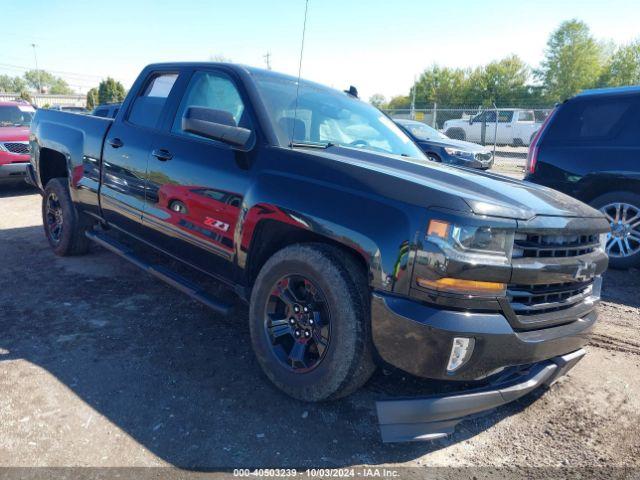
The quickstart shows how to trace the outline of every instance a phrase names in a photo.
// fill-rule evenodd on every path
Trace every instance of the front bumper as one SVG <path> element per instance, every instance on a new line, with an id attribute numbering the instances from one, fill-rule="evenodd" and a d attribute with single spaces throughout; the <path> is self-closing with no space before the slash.
<path id="1" fill-rule="evenodd" d="M 582 348 L 589 341 L 589 334 L 597 318 L 594 301 L 590 310 L 581 310 L 581 316 L 561 325 L 533 330 L 515 330 L 503 314 L 496 312 L 478 313 L 430 306 L 414 300 L 374 292 L 372 299 L 372 334 L 374 344 L 381 359 L 394 366 L 416 376 L 433 379 L 471 381 L 482 380 L 508 367 L 531 364 L 550 359 Z M 475 343 L 473 351 L 466 363 L 452 373 L 447 371 L 454 337 L 474 338 Z"/>
<path id="2" fill-rule="evenodd" d="M 29 165 L 28 160 L 27 162 L 0 164 L 0 181 L 11 181 L 24 180 L 26 174 L 27 166 Z"/>
<path id="3" fill-rule="evenodd" d="M 492 409 L 516 400 L 542 386 L 549 386 L 560 377 L 564 375 L 584 357 L 586 351 L 579 350 L 519 369 L 507 372 L 499 378 L 484 387 L 448 395 L 413 399 L 379 401 L 376 405 L 382 439 L 384 443 L 430 440 L 434 440 L 452 433 L 456 425 L 468 416 Z"/>

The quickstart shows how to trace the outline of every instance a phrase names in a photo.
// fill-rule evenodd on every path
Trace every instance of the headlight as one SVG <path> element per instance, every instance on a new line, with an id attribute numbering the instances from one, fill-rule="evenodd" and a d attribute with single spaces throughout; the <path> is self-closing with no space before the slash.
<path id="1" fill-rule="evenodd" d="M 428 239 L 446 249 L 469 255 L 481 255 L 498 256 L 510 260 L 513 248 L 514 230 L 487 226 L 456 225 L 440 220 L 431 220 L 427 232 Z"/>
<path id="2" fill-rule="evenodd" d="M 464 158 L 468 158 L 473 159 L 474 157 L 474 153 L 450 147 L 445 147 L 444 149 L 446 153 L 452 156 L 454 156 Z"/>

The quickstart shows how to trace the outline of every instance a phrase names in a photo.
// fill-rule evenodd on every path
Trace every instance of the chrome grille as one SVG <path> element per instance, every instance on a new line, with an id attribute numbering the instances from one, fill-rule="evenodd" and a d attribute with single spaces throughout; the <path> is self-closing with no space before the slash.
<path id="1" fill-rule="evenodd" d="M 542 258 L 548 258 L 571 257 L 588 254 L 592 252 L 599 247 L 599 238 L 598 234 L 564 235 L 552 235 L 532 233 L 516 233 L 514 243 L 513 258 L 527 258 L 531 257 Z"/>
<path id="2" fill-rule="evenodd" d="M 552 284 L 525 285 L 513 284 L 508 285 L 507 295 L 512 308 L 517 315 L 537 315 L 566 309 L 582 302 L 593 294 L 593 279 L 583 282 L 572 282 Z"/>
<path id="3" fill-rule="evenodd" d="M 3 145 L 6 150 L 11 153 L 18 154 L 29 154 L 30 152 L 29 144 L 26 142 L 4 142 Z"/>

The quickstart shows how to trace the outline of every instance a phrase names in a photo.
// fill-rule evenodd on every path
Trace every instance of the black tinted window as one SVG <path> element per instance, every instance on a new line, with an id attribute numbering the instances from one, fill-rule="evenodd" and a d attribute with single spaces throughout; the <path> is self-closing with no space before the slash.
<path id="1" fill-rule="evenodd" d="M 176 73 L 167 73 L 153 76 L 148 82 L 141 95 L 136 98 L 130 111 L 128 120 L 132 123 L 136 125 L 152 128 L 156 127 L 168 96 L 178 76 Z"/>
<path id="2" fill-rule="evenodd" d="M 640 111 L 639 106 L 639 100 L 632 97 L 612 97 L 592 98 L 586 97 L 571 101 L 561 107 L 555 116 L 545 137 L 545 141 L 556 142 L 591 142 L 623 144 L 640 144 L 640 132 L 638 128 Z"/>
<path id="3" fill-rule="evenodd" d="M 108 115 L 108 109 L 96 109 L 93 114 L 94 116 L 103 117 L 107 117 Z"/>

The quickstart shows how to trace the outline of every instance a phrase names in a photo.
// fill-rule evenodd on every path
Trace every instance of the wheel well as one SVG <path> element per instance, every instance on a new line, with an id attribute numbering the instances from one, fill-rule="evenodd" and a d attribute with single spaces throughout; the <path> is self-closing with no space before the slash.
<path id="1" fill-rule="evenodd" d="M 49 181 L 53 178 L 62 177 L 68 177 L 68 172 L 66 159 L 63 154 L 54 150 L 46 148 L 41 148 L 39 154 L 39 170 L 42 187 L 44 188 Z"/>
<path id="2" fill-rule="evenodd" d="M 353 248 L 313 232 L 272 220 L 263 220 L 256 228 L 251 244 L 251 248 L 247 263 L 247 278 L 248 284 L 251 288 L 262 267 L 270 257 L 278 251 L 290 245 L 304 243 L 321 243 L 333 246 L 353 258 L 366 274 L 368 267 L 365 258 Z"/>
<path id="3" fill-rule="evenodd" d="M 625 182 L 624 188 L 618 189 L 612 187 L 610 182 L 599 182 L 582 192 L 577 198 L 585 203 L 589 203 L 599 197 L 608 193 L 617 192 L 615 191 L 623 192 L 625 191 L 636 194 L 640 194 L 640 181 L 632 181 L 628 179 Z"/>

